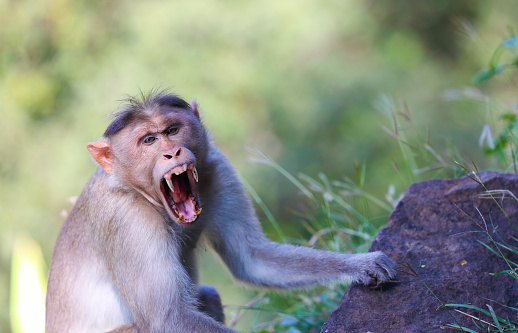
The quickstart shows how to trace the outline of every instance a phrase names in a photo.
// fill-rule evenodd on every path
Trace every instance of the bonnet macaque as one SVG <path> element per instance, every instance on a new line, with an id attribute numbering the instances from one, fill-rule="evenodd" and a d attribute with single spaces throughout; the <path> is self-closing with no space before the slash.
<path id="1" fill-rule="evenodd" d="M 236 279 L 251 285 L 272 288 L 295 288 L 338 280 L 373 286 L 378 286 L 395 276 L 394 263 L 382 252 L 349 255 L 273 242 L 265 238 L 251 203 L 232 166 L 213 143 L 201 121 L 196 101 L 189 103 L 164 91 L 129 99 L 124 109 L 115 115 L 102 140 L 88 144 L 87 148 L 99 166 L 88 182 L 63 225 L 57 240 L 50 267 L 46 306 L 46 332 L 129 332 L 234 332 L 223 325 L 221 306 L 213 306 L 220 298 L 212 288 L 198 285 L 198 271 L 196 265 L 196 249 L 201 238 L 219 254 Z"/>

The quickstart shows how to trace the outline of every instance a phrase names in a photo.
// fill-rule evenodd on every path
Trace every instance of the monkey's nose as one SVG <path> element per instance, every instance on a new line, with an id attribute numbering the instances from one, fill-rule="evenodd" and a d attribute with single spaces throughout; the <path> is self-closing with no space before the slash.
<path id="1" fill-rule="evenodd" d="M 168 152 L 163 155 L 166 159 L 172 159 L 174 157 L 179 157 L 182 153 L 182 149 L 179 147 L 172 150 L 173 151 Z"/>

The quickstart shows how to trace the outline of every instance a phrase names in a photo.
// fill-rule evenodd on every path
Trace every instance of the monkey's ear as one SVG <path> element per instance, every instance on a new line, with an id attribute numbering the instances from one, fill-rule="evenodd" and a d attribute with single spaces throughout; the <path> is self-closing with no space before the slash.
<path id="1" fill-rule="evenodd" d="M 99 141 L 94 143 L 89 143 L 86 148 L 87 148 L 93 157 L 102 168 L 109 174 L 111 174 L 113 166 L 114 161 L 111 152 L 111 147 L 109 142 L 103 141 Z"/>
<path id="2" fill-rule="evenodd" d="M 190 103 L 190 106 L 194 113 L 197 117 L 199 120 L 200 118 L 200 117 L 198 109 L 198 105 L 195 99 L 192 99 Z"/>

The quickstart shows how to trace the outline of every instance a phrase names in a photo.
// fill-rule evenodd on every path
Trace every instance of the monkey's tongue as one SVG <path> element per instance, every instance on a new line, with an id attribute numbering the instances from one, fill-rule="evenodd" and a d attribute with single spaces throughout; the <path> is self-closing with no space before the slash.
<path id="1" fill-rule="evenodd" d="M 180 202 L 175 202 L 176 207 L 180 216 L 183 216 L 186 221 L 188 221 L 197 217 L 195 205 L 192 199 L 191 198 L 187 198 L 187 200 Z"/>
<path id="2" fill-rule="evenodd" d="M 197 216 L 195 204 L 194 200 L 190 197 L 188 188 L 189 184 L 181 180 L 180 177 L 173 177 L 171 180 L 175 189 L 174 193 L 172 193 L 172 197 L 179 214 L 179 216 L 183 216 L 186 221 L 189 221 Z"/>

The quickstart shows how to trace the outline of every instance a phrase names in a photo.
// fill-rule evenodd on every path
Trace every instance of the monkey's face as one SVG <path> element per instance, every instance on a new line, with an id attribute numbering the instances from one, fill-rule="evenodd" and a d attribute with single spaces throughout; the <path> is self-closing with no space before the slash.
<path id="1" fill-rule="evenodd" d="M 116 161 L 114 171 L 117 176 L 122 178 L 154 205 L 164 210 L 172 220 L 182 225 L 193 224 L 201 212 L 201 207 L 197 193 L 198 174 L 197 167 L 200 168 L 206 154 L 208 142 L 205 131 L 199 120 L 191 110 L 175 109 L 170 109 L 169 112 L 162 112 L 151 116 L 143 120 L 136 120 L 115 137 L 112 144 Z"/>

